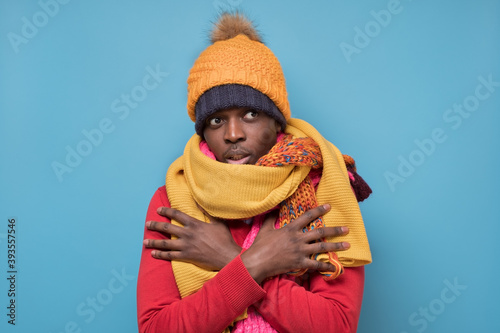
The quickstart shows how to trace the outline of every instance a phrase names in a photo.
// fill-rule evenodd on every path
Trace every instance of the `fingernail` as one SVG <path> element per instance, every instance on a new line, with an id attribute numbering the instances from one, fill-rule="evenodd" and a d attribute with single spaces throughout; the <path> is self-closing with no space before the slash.
<path id="1" fill-rule="evenodd" d="M 325 210 L 328 210 L 332 207 L 328 204 L 324 204 L 323 207 Z"/>
<path id="2" fill-rule="evenodd" d="M 349 232 L 349 228 L 347 227 L 341 227 L 343 235 L 344 234 L 345 234 Z"/>
<path id="3" fill-rule="evenodd" d="M 350 247 L 350 243 L 346 242 L 342 242 L 343 248 L 345 249 L 349 249 Z"/>
<path id="4" fill-rule="evenodd" d="M 154 258 L 156 255 L 156 251 L 153 250 L 151 253 L 151 254 Z"/>
<path id="5" fill-rule="evenodd" d="M 162 210 L 162 207 L 158 207 L 160 208 L 157 208 L 157 213 L 160 214 Z"/>
<path id="6" fill-rule="evenodd" d="M 149 228 L 151 224 L 151 221 L 147 221 L 146 223 L 146 227 Z"/>
<path id="7" fill-rule="evenodd" d="M 148 240 L 144 240 L 143 243 L 143 245 L 148 246 Z"/>

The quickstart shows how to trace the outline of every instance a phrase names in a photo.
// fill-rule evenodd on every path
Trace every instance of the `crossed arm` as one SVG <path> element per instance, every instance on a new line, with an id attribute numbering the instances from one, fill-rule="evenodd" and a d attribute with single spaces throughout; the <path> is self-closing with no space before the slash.
<path id="1" fill-rule="evenodd" d="M 307 233 L 302 233 L 302 227 L 329 209 L 328 205 L 315 208 L 282 229 L 274 229 L 275 216 L 268 216 L 251 247 L 243 252 L 233 239 L 230 231 L 224 222 L 214 219 L 209 224 L 199 221 L 169 207 L 164 189 L 160 188 L 153 198 L 148 213 L 138 287 L 138 303 L 139 325 L 141 330 L 154 332 L 155 328 L 188 331 L 199 331 L 201 327 L 217 332 L 221 331 L 249 305 L 253 305 L 272 326 L 281 331 L 309 331 L 318 329 L 330 331 L 347 332 L 355 331 L 361 305 L 364 276 L 363 268 L 348 268 L 343 275 L 332 282 L 325 282 L 319 274 L 312 273 L 308 289 L 278 275 L 292 270 L 304 268 L 316 270 L 334 270 L 333 265 L 309 259 L 312 253 L 344 250 L 350 245 L 344 242 L 337 243 L 311 242 L 328 236 L 344 235 L 349 230 L 342 228 L 320 228 Z M 179 297 L 169 260 L 184 260 L 208 269 L 220 270 L 216 277 L 205 284 L 201 290 L 183 299 Z M 168 223 L 171 217 L 185 226 L 179 227 Z M 176 240 L 169 239 L 169 235 L 178 236 Z M 266 277 L 275 277 L 270 280 Z"/>
<path id="2" fill-rule="evenodd" d="M 274 213 L 267 216 L 252 246 L 240 256 L 251 277 L 259 284 L 266 278 L 298 269 L 312 269 L 320 271 L 334 271 L 335 267 L 331 264 L 310 259 L 312 254 L 349 249 L 349 243 L 345 242 L 330 243 L 324 242 L 310 243 L 325 237 L 341 236 L 347 234 L 347 227 L 333 227 L 317 228 L 304 234 L 301 230 L 312 221 L 329 211 L 330 207 L 328 204 L 309 210 L 293 222 L 281 229 L 273 229 L 277 217 Z M 241 252 L 241 248 L 234 241 L 228 228 L 223 221 L 210 217 L 210 224 L 195 219 L 177 210 L 166 207 L 158 207 L 157 213 L 170 219 L 175 219 L 185 227 L 180 227 L 167 222 L 148 221 L 145 226 L 150 230 L 177 236 L 178 239 L 161 240 L 149 239 L 144 239 L 144 246 L 154 249 L 151 255 L 158 259 L 187 261 L 209 270 L 220 270 L 232 260 Z"/>

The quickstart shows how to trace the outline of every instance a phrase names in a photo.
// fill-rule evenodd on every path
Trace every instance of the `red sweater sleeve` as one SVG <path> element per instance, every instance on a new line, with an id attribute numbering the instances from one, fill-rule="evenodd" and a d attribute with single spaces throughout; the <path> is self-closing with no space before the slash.
<path id="1" fill-rule="evenodd" d="M 344 274 L 332 281 L 325 281 L 319 273 L 311 273 L 310 285 L 307 289 L 288 279 L 281 276 L 276 277 L 263 283 L 263 287 L 267 294 L 263 299 L 254 304 L 258 312 L 279 332 L 356 332 L 360 313 L 364 286 L 364 266 L 354 268 L 345 268 Z"/>
<path id="2" fill-rule="evenodd" d="M 215 277 L 209 281 L 197 292 L 182 299 L 179 294 L 170 262 L 156 259 L 151 256 L 151 250 L 143 247 L 138 277 L 137 294 L 137 304 L 139 332 L 221 332 L 239 315 L 249 306 L 265 296 L 265 292 L 251 277 L 242 262 L 239 256 L 222 269 Z M 156 209 L 161 206 L 170 206 L 168 200 L 165 187 L 161 187 L 155 193 L 150 203 L 147 214 L 146 221 L 171 222 L 166 218 L 157 214 Z M 150 231 L 145 228 L 144 239 L 163 239 L 167 237 L 157 232 Z"/>
<path id="3" fill-rule="evenodd" d="M 175 281 L 170 262 L 151 258 L 151 250 L 143 247 L 137 287 L 137 300 L 139 328 L 140 332 L 161 332 L 159 331 L 190 332 L 207 331 L 220 332 L 246 308 L 251 305 L 277 330 L 281 332 L 312 331 L 331 332 L 356 332 L 361 306 L 364 281 L 364 267 L 346 268 L 344 274 L 330 282 L 324 281 L 321 275 L 312 273 L 309 285 L 304 287 L 286 278 L 279 276 L 264 282 L 261 288 L 251 277 L 238 256 L 219 272 L 214 279 L 207 282 L 198 292 L 181 300 Z M 157 214 L 156 209 L 161 206 L 170 206 L 164 186 L 156 192 L 151 201 L 146 220 L 169 222 L 168 219 Z M 145 229 L 145 238 L 154 239 L 167 238 L 162 234 Z"/>

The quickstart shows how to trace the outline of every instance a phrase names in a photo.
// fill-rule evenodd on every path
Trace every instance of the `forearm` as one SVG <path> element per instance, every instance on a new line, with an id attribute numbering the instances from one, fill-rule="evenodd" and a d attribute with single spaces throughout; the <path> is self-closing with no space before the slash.
<path id="1" fill-rule="evenodd" d="M 311 278 L 311 284 L 309 290 L 284 277 L 276 277 L 263 283 L 263 288 L 266 292 L 266 296 L 254 305 L 259 313 L 277 330 L 281 332 L 311 331 L 326 332 L 356 332 L 361 307 L 364 281 L 364 267 L 346 268 L 344 274 L 333 281 L 329 282 L 324 281 L 322 275 L 314 274 Z"/>
<path id="2" fill-rule="evenodd" d="M 237 257 L 217 274 L 214 278 L 209 281 L 197 292 L 182 299 L 180 298 L 169 262 L 162 262 L 171 270 L 163 274 L 164 280 L 155 280 L 152 288 L 152 282 L 141 273 L 138 286 L 138 307 L 140 332 L 163 332 L 167 331 L 178 332 L 221 332 L 239 315 L 250 305 L 262 298 L 265 294 L 264 290 L 249 276 L 239 257 Z"/>
<path id="3" fill-rule="evenodd" d="M 245 268 L 239 256 L 234 259 L 196 293 L 181 299 L 170 262 L 153 258 L 151 254 L 152 249 L 143 246 L 137 288 L 137 304 L 139 328 L 140 332 L 162 332 L 166 331 L 181 332 L 191 332 L 208 331 L 221 332 L 239 315 L 250 305 L 262 298 L 265 294 L 264 290 L 254 281 Z M 151 201 L 148 211 L 146 221 L 154 220 L 164 222 L 169 222 L 167 218 L 158 215 L 156 209 L 161 206 L 170 207 L 165 190 L 161 188 L 156 192 Z M 145 228 L 144 239 L 167 239 L 165 235 Z"/>

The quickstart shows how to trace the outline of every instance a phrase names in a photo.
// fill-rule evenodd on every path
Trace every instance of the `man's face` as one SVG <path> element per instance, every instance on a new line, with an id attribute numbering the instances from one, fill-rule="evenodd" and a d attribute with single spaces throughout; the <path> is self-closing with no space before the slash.
<path id="1" fill-rule="evenodd" d="M 237 164 L 255 164 L 260 157 L 268 153 L 272 146 L 276 144 L 277 136 L 280 127 L 276 120 L 263 112 L 244 107 L 244 108 L 235 107 L 218 111 L 210 116 L 206 121 L 204 131 L 204 138 L 218 161 L 226 163 Z"/>

